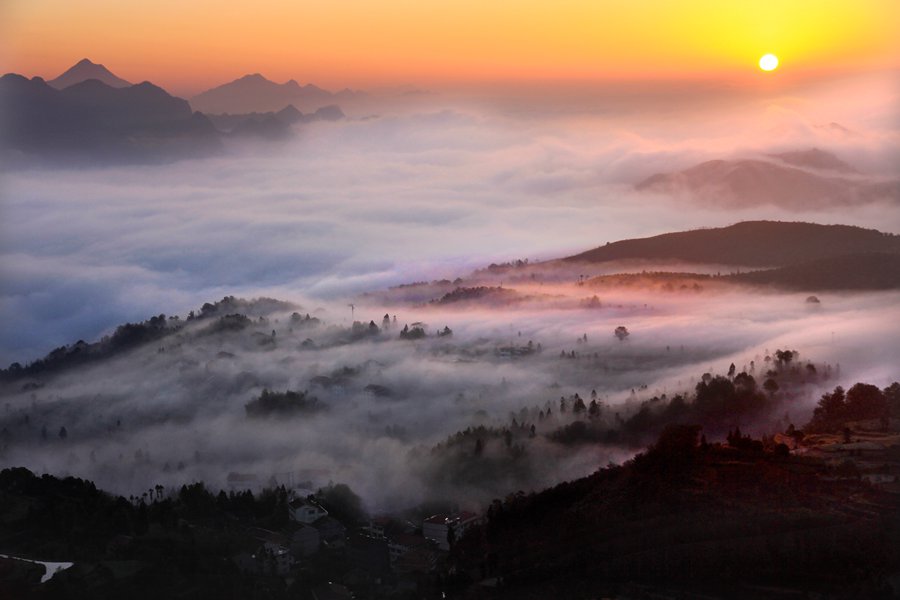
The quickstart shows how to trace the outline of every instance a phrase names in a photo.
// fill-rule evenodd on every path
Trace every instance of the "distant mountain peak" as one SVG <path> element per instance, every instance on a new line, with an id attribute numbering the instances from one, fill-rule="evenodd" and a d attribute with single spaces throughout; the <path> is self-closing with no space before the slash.
<path id="1" fill-rule="evenodd" d="M 334 103 L 338 96 L 311 83 L 301 85 L 293 78 L 283 83 L 277 83 L 267 79 L 258 73 L 253 73 L 205 91 L 191 98 L 191 103 L 194 108 L 208 114 L 246 114 L 256 112 L 275 112 L 290 104 L 304 111 L 311 111 L 318 107 Z"/>
<path id="2" fill-rule="evenodd" d="M 787 164 L 804 168 L 809 168 L 836 172 L 841 173 L 858 173 L 856 169 L 833 154 L 818 148 L 814 147 L 805 150 L 801 150 L 771 154 L 769 156 L 777 159 Z"/>
<path id="3" fill-rule="evenodd" d="M 119 77 L 114 74 L 102 64 L 96 63 L 87 58 L 83 58 L 55 79 L 47 81 L 49 85 L 57 89 L 63 89 L 82 82 L 93 79 L 115 88 L 122 88 L 131 86 L 131 83 Z"/>

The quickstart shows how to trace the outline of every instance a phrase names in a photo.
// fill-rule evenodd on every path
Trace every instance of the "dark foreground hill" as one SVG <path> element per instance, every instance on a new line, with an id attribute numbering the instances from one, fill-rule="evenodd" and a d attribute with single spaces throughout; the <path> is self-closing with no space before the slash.
<path id="1" fill-rule="evenodd" d="M 81 479 L 37 476 L 22 468 L 0 471 L 0 554 L 75 563 L 42 585 L 39 571 L 25 569 L 19 561 L 0 560 L 0 596 L 20 598 L 319 598 L 313 588 L 326 581 L 343 581 L 360 598 L 660 598 L 709 599 L 892 598 L 900 588 L 900 496 L 890 486 L 875 487 L 862 480 L 853 464 L 832 466 L 820 459 L 790 454 L 785 444 L 763 443 L 736 432 L 724 443 L 707 444 L 695 426 L 680 425 L 667 428 L 652 447 L 622 466 L 608 466 L 593 475 L 534 494 L 512 493 L 504 501 L 494 500 L 480 523 L 470 526 L 459 538 L 449 533 L 450 556 L 423 567 L 402 591 L 391 574 L 377 586 L 359 570 L 367 563 L 360 550 L 378 541 L 352 532 L 341 533 L 352 547 L 320 550 L 320 555 L 280 574 L 269 568 L 238 568 L 239 558 L 269 541 L 296 531 L 288 516 L 289 492 L 282 487 L 261 492 L 212 493 L 199 483 L 168 490 L 159 485 L 131 499 L 112 496 Z M 884 460 L 898 462 L 883 449 Z"/>
<path id="2" fill-rule="evenodd" d="M 112 87 L 96 79 L 91 79 L 57 90 L 40 78 L 28 79 L 18 74 L 8 74 L 0 78 L 0 104 L 3 108 L 3 121 L 0 125 L 0 148 L 9 158 L 28 157 L 55 162 L 81 164 L 96 161 L 119 163 L 169 161 L 187 157 L 208 155 L 218 150 L 221 143 L 216 129 L 204 115 L 192 112 L 187 102 L 148 82 L 126 87 Z"/>
<path id="3" fill-rule="evenodd" d="M 832 470 L 820 462 L 789 455 L 786 447 L 767 452 L 759 442 L 738 439 L 737 446 L 699 443 L 697 426 L 673 426 L 666 430 L 654 446 L 621 467 L 608 467 L 589 477 L 557 486 L 538 494 L 511 496 L 504 502 L 495 501 L 483 525 L 467 531 L 454 548 L 453 557 L 458 571 L 462 598 L 809 598 L 886 598 L 900 590 L 900 525 L 900 496 L 871 487 L 856 476 Z"/>
<path id="4" fill-rule="evenodd" d="M 669 233 L 647 238 L 625 240 L 612 243 L 563 259 L 569 262 L 598 263 L 617 260 L 676 260 L 698 263 L 766 267 L 779 267 L 845 255 L 864 253 L 900 253 L 900 236 L 848 225 L 825 225 L 798 222 L 748 221 L 725 227 Z"/>

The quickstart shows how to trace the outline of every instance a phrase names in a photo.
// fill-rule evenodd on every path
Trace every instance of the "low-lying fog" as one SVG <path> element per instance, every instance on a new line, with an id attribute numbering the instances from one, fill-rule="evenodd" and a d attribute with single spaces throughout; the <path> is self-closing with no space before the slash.
<path id="1" fill-rule="evenodd" d="M 584 288 L 557 286 L 552 297 L 513 307 L 452 308 L 355 306 L 356 318 L 381 324 L 384 312 L 397 313 L 397 322 L 376 335 L 350 336 L 347 328 L 334 326 L 349 309 L 341 306 L 314 312 L 324 323 L 311 325 L 279 313 L 238 332 L 203 333 L 214 321 L 189 321 L 181 332 L 95 366 L 67 370 L 44 386 L 7 394 L 0 419 L 7 447 L 3 463 L 59 474 L 75 474 L 127 495 L 155 485 L 175 486 L 197 480 L 228 489 L 228 474 L 255 475 L 258 484 L 308 482 L 313 488 L 332 481 L 349 483 L 374 511 L 404 508 L 424 500 L 447 499 L 475 507 L 517 489 L 539 489 L 630 457 L 635 448 L 596 444 L 567 446 L 551 442 L 543 436 L 573 420 L 572 413 L 559 414 L 559 399 L 577 393 L 588 402 L 595 390 L 602 409 L 598 420 L 615 428 L 618 418 L 633 415 L 639 402 L 655 395 L 691 392 L 703 372 L 724 375 L 733 361 L 739 371 L 753 368 L 761 385 L 766 357 L 777 349 L 797 349 L 800 364 L 832 365 L 830 378 L 791 390 L 795 397 L 773 412 L 778 425 L 805 424 L 821 391 L 862 380 L 884 387 L 897 378 L 896 357 L 900 355 L 900 293 L 820 295 L 821 304 L 807 304 L 805 294 L 758 294 L 747 291 L 708 291 L 667 294 L 619 291 L 604 295 L 600 308 L 564 307 L 560 301 L 585 296 Z M 511 460 L 501 442 L 484 435 L 492 462 L 472 462 L 474 438 L 466 438 L 455 451 L 431 451 L 455 432 L 480 425 L 509 428 L 513 417 L 526 426 L 537 424 L 537 437 L 515 435 L 525 453 Z M 328 409 L 289 417 L 249 418 L 244 406 L 264 390 L 308 390 Z M 398 339 L 403 325 L 423 321 L 429 337 L 418 340 Z M 736 415 L 733 422 L 745 431 L 756 431 L 753 420 Z M 617 325 L 626 325 L 631 334 L 622 342 L 612 334 Z M 536 420 L 536 412 L 552 407 L 553 419 Z M 513 355 L 530 344 L 541 352 Z M 434 335 L 448 325 L 453 336 Z"/>

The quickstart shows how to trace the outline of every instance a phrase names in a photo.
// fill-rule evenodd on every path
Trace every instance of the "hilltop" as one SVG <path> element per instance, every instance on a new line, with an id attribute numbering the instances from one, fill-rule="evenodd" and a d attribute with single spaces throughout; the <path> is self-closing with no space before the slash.
<path id="1" fill-rule="evenodd" d="M 114 74 L 102 64 L 95 63 L 86 58 L 78 62 L 56 78 L 47 81 L 48 85 L 60 90 L 91 79 L 100 81 L 109 86 L 115 88 L 122 88 L 131 86 L 133 84 L 119 77 Z"/>
<path id="2" fill-rule="evenodd" d="M 900 182 L 895 178 L 885 180 L 864 178 L 850 165 L 830 153 L 817 149 L 766 155 L 760 158 L 720 159 L 707 161 L 679 171 L 654 174 L 634 186 L 638 191 L 671 194 L 692 201 L 719 206 L 747 207 L 767 204 L 797 210 L 827 206 L 854 206 L 860 203 L 884 200 L 895 202 L 900 198 Z"/>
<path id="3" fill-rule="evenodd" d="M 462 597 L 497 598 L 579 598 L 612 597 L 754 598 L 847 597 L 890 597 L 900 565 L 895 549 L 900 543 L 897 526 L 900 495 L 869 485 L 855 473 L 816 458 L 791 455 L 784 444 L 754 440 L 737 432 L 729 434 L 727 443 L 707 443 L 696 426 L 678 425 L 667 428 L 652 447 L 623 465 L 604 468 L 593 475 L 534 494 L 513 494 L 492 504 L 482 525 L 468 530 L 452 551 L 461 589 L 472 586 Z M 476 587 L 483 591 L 477 597 L 470 594 Z"/>
<path id="4" fill-rule="evenodd" d="M 621 260 L 678 260 L 692 263 L 729 265 L 755 267 L 780 267 L 852 254 L 869 253 L 900 254 L 900 236 L 848 225 L 823 225 L 811 223 L 768 221 L 747 221 L 724 227 L 668 233 L 652 237 L 626 240 L 611 243 L 562 259 L 565 262 L 600 263 Z"/>

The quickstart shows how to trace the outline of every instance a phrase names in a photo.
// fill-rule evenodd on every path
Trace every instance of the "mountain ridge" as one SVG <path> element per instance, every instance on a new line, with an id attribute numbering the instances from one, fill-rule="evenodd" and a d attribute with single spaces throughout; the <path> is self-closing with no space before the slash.
<path id="1" fill-rule="evenodd" d="M 814 260 L 867 252 L 900 253 L 900 236 L 848 225 L 825 225 L 801 222 L 763 221 L 744 221 L 725 227 L 666 233 L 655 236 L 617 241 L 560 259 L 565 262 L 601 263 L 616 260 L 639 259 L 676 259 L 694 263 L 765 267 L 781 267 Z"/>
<path id="2" fill-rule="evenodd" d="M 0 133 L 0 144 L 12 160 L 33 159 L 75 164 L 99 160 L 121 163 L 169 161 L 188 156 L 207 155 L 219 150 L 220 142 L 217 131 L 204 115 L 193 112 L 187 102 L 148 82 L 121 88 L 114 88 L 97 79 L 87 79 L 59 91 L 39 77 L 29 78 L 12 73 L 0 76 L 0 101 L 16 119 L 7 119 Z"/>
<path id="3" fill-rule="evenodd" d="M 832 206 L 853 206 L 862 203 L 884 200 L 895 202 L 900 201 L 900 179 L 863 178 L 851 165 L 824 151 L 813 149 L 809 150 L 767 155 L 770 160 L 761 158 L 721 159 L 709 160 L 678 171 L 657 173 L 637 183 L 634 188 L 640 192 L 654 192 L 674 195 L 696 202 L 718 206 L 744 207 L 769 204 L 794 210 Z"/>
<path id="4" fill-rule="evenodd" d="M 259 73 L 253 73 L 209 89 L 191 97 L 190 102 L 195 110 L 213 114 L 232 113 L 275 112 L 290 104 L 301 110 L 310 111 L 325 105 L 333 104 L 340 100 L 352 100 L 361 97 L 365 93 L 346 89 L 333 93 L 310 83 L 301 86 L 296 80 L 292 79 L 280 84 L 270 80 Z"/>
<path id="5" fill-rule="evenodd" d="M 93 62 L 86 58 L 84 58 L 61 74 L 55 78 L 47 81 L 48 85 L 61 90 L 90 79 L 98 80 L 113 88 L 122 88 L 132 86 L 132 83 L 117 76 L 102 64 Z"/>

